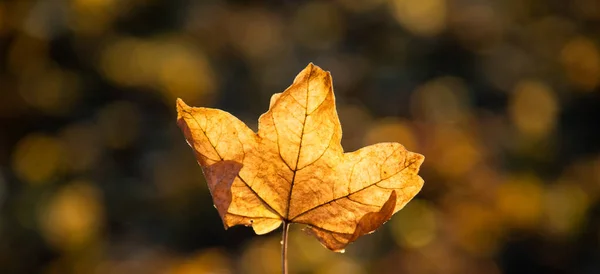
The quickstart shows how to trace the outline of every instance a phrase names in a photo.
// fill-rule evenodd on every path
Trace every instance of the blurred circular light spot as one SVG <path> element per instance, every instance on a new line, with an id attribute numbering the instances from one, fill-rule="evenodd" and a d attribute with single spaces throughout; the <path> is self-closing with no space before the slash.
<path id="1" fill-rule="evenodd" d="M 48 114 L 57 115 L 62 115 L 67 113 L 76 102 L 79 95 L 79 81 L 78 76 L 74 73 L 62 70 L 57 67 L 51 66 L 26 76 L 29 79 L 21 79 L 19 89 L 19 93 L 26 103 Z"/>
<path id="2" fill-rule="evenodd" d="M 184 98 L 188 101 L 197 103 L 207 98 L 215 89 L 216 83 L 212 69 L 204 55 L 195 47 L 190 45 L 183 39 L 175 37 L 167 37 L 143 40 L 132 38 L 120 38 L 111 43 L 102 50 L 99 63 L 100 69 L 108 79 L 120 85 L 131 87 L 149 87 L 161 92 L 167 104 L 171 105 L 178 97 Z"/>
<path id="3" fill-rule="evenodd" d="M 414 150 L 418 148 L 418 144 L 412 127 L 408 122 L 395 118 L 390 117 L 378 120 L 369 127 L 364 139 L 363 145 L 368 145 L 383 142 L 398 142 L 410 150 Z"/>
<path id="4" fill-rule="evenodd" d="M 451 178 L 460 178 L 473 169 L 482 159 L 482 155 L 485 151 L 476 138 L 468 133 L 457 129 L 446 126 L 442 126 L 434 129 L 430 134 L 433 138 L 432 142 L 426 147 L 427 151 L 423 154 L 428 155 L 429 163 L 442 175 Z"/>
<path id="5" fill-rule="evenodd" d="M 482 204 L 464 202 L 458 204 L 451 209 L 453 211 L 446 217 L 451 219 L 453 228 L 452 231 L 454 239 L 457 240 L 457 244 L 466 251 L 476 256 L 488 256 L 493 255 L 496 251 L 504 229 L 501 224 L 501 222 L 496 213 Z"/>
<path id="6" fill-rule="evenodd" d="M 72 4 L 70 5 L 71 11 L 70 17 L 72 20 L 70 27 L 76 31 L 85 34 L 101 34 L 107 29 L 117 13 L 117 1 L 113 0 L 71 0 Z"/>
<path id="7" fill-rule="evenodd" d="M 64 32 L 64 29 L 67 22 L 67 17 L 65 13 L 65 5 L 58 5 L 54 3 L 46 1 L 27 1 L 29 5 L 25 16 L 19 19 L 19 29 L 27 33 L 32 36 L 47 40 L 52 40 Z"/>
<path id="8" fill-rule="evenodd" d="M 279 262 L 281 258 L 280 250 L 282 245 L 279 242 L 279 238 L 266 236 L 259 238 L 255 238 L 244 250 L 241 259 L 241 264 L 240 268 L 245 270 L 247 274 L 276 274 L 281 273 L 280 264 L 275 262 Z"/>
<path id="9" fill-rule="evenodd" d="M 159 248 L 150 247 L 147 245 L 135 243 L 130 240 L 124 242 L 112 243 L 118 248 L 124 248 L 128 251 L 122 256 L 104 256 L 105 260 L 96 264 L 93 272 L 83 272 L 86 273 L 102 274 L 104 273 L 119 274 L 132 273 L 149 273 L 147 274 L 168 273 L 174 262 L 173 255 L 163 250 L 158 250 Z"/>
<path id="10" fill-rule="evenodd" d="M 319 241 L 310 239 L 308 235 L 299 229 L 299 227 L 291 226 L 289 236 L 289 244 L 288 249 L 298 251 L 289 253 L 289 260 L 295 262 L 294 270 L 300 273 L 312 273 L 321 266 L 329 264 L 337 255 L 336 253 L 330 251 L 322 246 Z"/>
<path id="11" fill-rule="evenodd" d="M 44 69 L 47 65 L 49 57 L 48 56 L 49 47 L 47 41 L 23 34 L 16 36 L 11 42 L 9 46 L 6 62 L 9 70 L 18 77 L 22 79 L 26 79 Z"/>
<path id="12" fill-rule="evenodd" d="M 543 187 L 540 180 L 536 177 L 532 176 L 519 176 L 510 178 L 505 182 L 498 186 L 496 201 L 497 207 L 505 222 L 509 225 L 516 228 L 526 228 L 535 229 L 540 220 L 543 210 Z"/>
<path id="13" fill-rule="evenodd" d="M 555 95 L 549 86 L 542 82 L 531 80 L 524 80 L 517 84 L 513 92 L 509 105 L 509 113 L 511 119 L 519 131 L 524 134 L 533 137 L 542 137 L 547 135 L 554 129 L 559 107 Z"/>
<path id="14" fill-rule="evenodd" d="M 27 183 L 34 185 L 45 183 L 54 178 L 61 172 L 63 164 L 62 160 L 64 148 L 62 143 L 55 137 L 37 133 L 33 133 L 21 139 L 16 145 L 12 155 L 12 164 L 14 172 L 19 179 Z"/>
<path id="15" fill-rule="evenodd" d="M 586 220 L 586 212 L 589 206 L 589 200 L 588 196 L 582 189 L 575 185 L 560 182 L 547 188 L 544 196 L 546 224 L 544 226 L 551 236 L 572 236 L 577 234 Z"/>
<path id="16" fill-rule="evenodd" d="M 284 23 L 279 16 L 266 10 L 252 9 L 251 10 L 232 13 L 227 21 L 230 34 L 229 40 L 245 57 L 251 61 L 270 59 L 278 56 L 284 49 L 286 40 L 284 37 Z"/>
<path id="17" fill-rule="evenodd" d="M 57 248 L 70 250 L 79 248 L 84 246 L 96 238 L 101 231 L 104 217 L 103 212 L 103 207 L 100 197 L 99 190 L 88 182 L 84 181 L 77 181 L 65 186 L 52 196 L 48 203 L 40 208 L 39 220 L 41 225 L 42 233 L 46 240 Z"/>
<path id="18" fill-rule="evenodd" d="M 232 268 L 232 263 L 227 254 L 220 250 L 216 249 L 206 249 L 194 255 L 190 258 L 174 265 L 168 272 L 170 274 L 195 274 L 199 273 L 222 274 L 226 274 L 233 273 Z"/>
<path id="19" fill-rule="evenodd" d="M 108 79 L 118 84 L 126 86 L 138 86 L 149 85 L 154 76 L 152 73 L 152 69 L 157 66 L 153 54 L 154 54 L 152 45 L 144 42 L 138 39 L 130 38 L 119 38 L 114 41 L 103 48 L 100 54 L 100 60 L 99 64 L 101 70 Z"/>
<path id="20" fill-rule="evenodd" d="M 325 264 L 316 271 L 312 272 L 318 274 L 336 274 L 340 273 L 349 274 L 363 274 L 367 273 L 360 264 L 350 259 L 343 257 L 338 256 L 331 260 L 326 264 Z"/>
<path id="21" fill-rule="evenodd" d="M 198 102 L 205 95 L 213 92 L 215 87 L 213 72 L 208 62 L 204 56 L 190 46 L 182 44 L 174 44 L 161 47 L 158 53 L 162 57 L 158 68 L 157 75 L 167 104 L 171 104 L 178 98 L 186 98 L 187 101 L 194 101 Z"/>
<path id="22" fill-rule="evenodd" d="M 464 255 L 456 252 L 456 248 L 447 242 L 440 239 L 432 242 L 428 245 L 418 249 L 404 249 L 388 259 L 387 263 L 381 272 L 372 272 L 375 273 L 389 273 L 384 270 L 391 270 L 391 273 L 410 273 L 415 274 L 438 273 L 471 273 L 464 271 Z M 472 272 L 476 274 L 481 272 Z"/>
<path id="23" fill-rule="evenodd" d="M 414 116 L 425 121 L 436 123 L 455 123 L 464 121 L 468 113 L 467 89 L 464 83 L 461 79 L 452 77 L 441 77 L 427 82 L 416 89 L 412 95 L 411 102 L 411 110 Z"/>
<path id="24" fill-rule="evenodd" d="M 563 48 L 560 54 L 560 60 L 564 68 L 567 75 L 567 79 L 575 86 L 585 91 L 590 91 L 599 86 L 600 78 L 600 54 L 597 45 L 589 39 L 584 37 L 578 37 L 568 42 Z"/>
<path id="25" fill-rule="evenodd" d="M 400 211 L 396 215 L 391 222 L 393 236 L 398 244 L 404 247 L 415 248 L 419 248 L 425 246 L 435 239 L 437 230 L 435 209 L 427 202 L 423 200 L 414 200 L 409 203 Z"/>
<path id="26" fill-rule="evenodd" d="M 415 35 L 424 36 L 435 36 L 444 30 L 446 26 L 447 7 L 446 0 L 390 0 L 391 10 L 397 21 L 404 27 Z"/>

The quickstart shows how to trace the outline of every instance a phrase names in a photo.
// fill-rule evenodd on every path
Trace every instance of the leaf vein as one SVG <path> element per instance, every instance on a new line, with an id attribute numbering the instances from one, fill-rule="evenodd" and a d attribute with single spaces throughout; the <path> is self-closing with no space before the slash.
<path id="1" fill-rule="evenodd" d="M 328 202 L 317 205 L 309 209 L 308 209 L 292 218 L 291 221 L 295 222 L 296 219 L 308 213 L 309 212 L 326 205 L 341 199 L 346 198 L 352 194 L 362 191 L 374 185 L 386 189 L 391 189 L 395 190 L 397 188 L 385 188 L 378 185 L 377 184 L 390 178 L 400 173 L 406 169 L 406 167 L 404 167 L 404 168 L 393 174 L 388 177 L 381 179 L 353 192 L 348 194 L 344 196 L 339 197 Z M 414 163 L 414 160 L 413 162 L 410 163 Z"/>

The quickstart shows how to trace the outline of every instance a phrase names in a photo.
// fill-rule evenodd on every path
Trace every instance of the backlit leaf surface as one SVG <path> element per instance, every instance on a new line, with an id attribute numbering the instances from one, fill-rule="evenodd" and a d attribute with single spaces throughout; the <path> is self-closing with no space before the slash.
<path id="1" fill-rule="evenodd" d="M 177 102 L 178 124 L 193 150 L 205 176 L 215 204 L 226 228 L 235 225 L 252 226 L 257 235 L 267 233 L 279 227 L 283 221 L 308 225 L 307 231 L 318 238 L 327 248 L 336 251 L 343 250 L 346 245 L 363 235 L 374 231 L 408 203 L 422 189 L 423 179 L 417 174 L 424 159 L 422 155 L 407 151 L 400 143 L 381 143 L 365 147 L 354 152 L 344 153 L 341 143 L 342 132 L 336 109 L 331 74 L 310 63 L 296 78 L 291 86 L 281 93 L 274 94 L 271 99 L 269 110 L 260 117 L 258 133 L 254 132 L 238 119 L 229 113 L 218 109 L 189 107 L 180 98 Z"/>

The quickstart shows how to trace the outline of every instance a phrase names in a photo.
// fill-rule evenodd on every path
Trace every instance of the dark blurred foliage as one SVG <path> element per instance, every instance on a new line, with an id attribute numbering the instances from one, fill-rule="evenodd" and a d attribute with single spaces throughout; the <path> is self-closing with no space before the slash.
<path id="1" fill-rule="evenodd" d="M 361 238 L 342 254 L 330 253 L 295 227 L 291 232 L 290 269 L 295 273 L 600 273 L 600 0 L 386 0 L 288 1 L 96 0 L 0 0 L 0 273 L 279 273 L 279 233 L 256 237 L 249 228 L 237 227 L 224 231 L 198 165 L 175 124 L 175 98 L 180 97 L 192 105 L 217 107 L 231 112 L 255 128 L 258 115 L 267 110 L 270 94 L 283 91 L 310 61 L 332 72 L 347 152 L 380 141 L 397 141 L 427 157 L 421 173 L 426 183 L 421 194 L 373 235 Z"/>

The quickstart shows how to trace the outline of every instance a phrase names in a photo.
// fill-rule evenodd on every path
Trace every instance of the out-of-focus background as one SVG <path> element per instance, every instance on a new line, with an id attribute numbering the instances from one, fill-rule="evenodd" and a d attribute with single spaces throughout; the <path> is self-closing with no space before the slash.
<path id="1" fill-rule="evenodd" d="M 397 0 L 275 1 L 109 0 L 0 0 L 0 273 L 222 273 L 279 273 L 280 231 L 257 237 L 250 228 L 235 227 L 225 231 L 193 155 L 175 123 L 175 98 L 180 97 L 191 105 L 216 107 L 229 111 L 256 129 L 257 117 L 267 109 L 271 94 L 283 91 L 310 61 L 332 72 L 346 152 L 381 141 L 397 141 L 427 157 L 421 171 L 426 183 L 418 197 L 375 233 L 352 243 L 345 254 L 332 253 L 294 226 L 291 232 L 290 273 L 600 273 L 600 1 L 594 0 Z"/>

